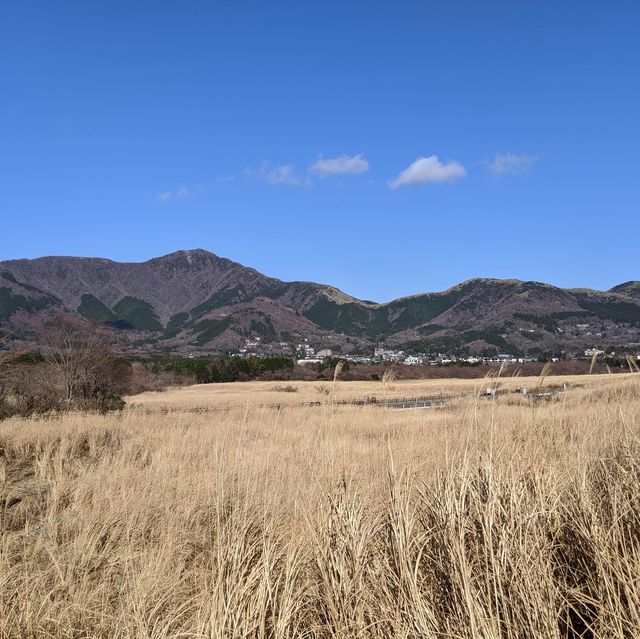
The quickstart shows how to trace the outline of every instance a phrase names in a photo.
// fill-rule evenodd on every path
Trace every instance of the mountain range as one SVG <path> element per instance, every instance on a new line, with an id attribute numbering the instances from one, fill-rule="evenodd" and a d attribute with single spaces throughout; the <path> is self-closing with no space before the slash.
<path id="1" fill-rule="evenodd" d="M 93 322 L 109 324 L 128 338 L 131 348 L 139 351 L 222 352 L 237 349 L 258 337 L 263 350 L 277 351 L 307 340 L 310 345 L 345 352 L 367 351 L 376 345 L 425 352 L 504 352 L 537 353 L 614 345 L 640 345 L 640 281 L 630 281 L 603 292 L 589 289 L 564 289 L 542 283 L 516 280 L 472 279 L 441 292 L 413 295 L 382 304 L 356 299 L 331 286 L 304 281 L 284 282 L 201 249 L 180 251 L 139 263 L 121 263 L 102 258 L 48 257 L 0 261 L 0 331 L 27 341 L 33 318 L 48 318 L 60 313 L 72 313 Z"/>

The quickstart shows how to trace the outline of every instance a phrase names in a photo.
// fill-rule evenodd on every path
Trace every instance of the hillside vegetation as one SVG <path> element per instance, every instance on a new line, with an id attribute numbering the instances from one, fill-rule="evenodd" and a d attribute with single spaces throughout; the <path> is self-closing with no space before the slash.
<path id="1" fill-rule="evenodd" d="M 255 337 L 278 348 L 282 341 L 289 347 L 307 340 L 314 346 L 342 352 L 371 348 L 382 343 L 421 352 L 500 352 L 538 354 L 566 349 L 573 353 L 595 345 L 640 348 L 640 282 L 626 282 L 607 291 L 560 288 L 541 283 L 513 280 L 473 279 L 441 292 L 414 295 L 379 304 L 357 299 L 330 286 L 308 282 L 283 282 L 203 250 L 181 251 L 140 263 L 120 263 L 98 258 L 51 257 L 0 262 L 0 330 L 29 339 L 29 320 L 72 312 L 91 321 L 108 324 L 124 332 L 140 351 L 236 350 Z"/>

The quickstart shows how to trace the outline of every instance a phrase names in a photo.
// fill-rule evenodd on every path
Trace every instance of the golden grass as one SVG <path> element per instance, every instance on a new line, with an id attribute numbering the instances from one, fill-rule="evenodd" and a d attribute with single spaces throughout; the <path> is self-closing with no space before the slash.
<path id="1" fill-rule="evenodd" d="M 5 479 L 0 495 L 0 637 L 156 638 L 372 638 L 635 637 L 640 635 L 640 374 L 594 379 L 549 403 L 530 403 L 515 394 L 494 400 L 461 399 L 440 410 L 397 411 L 371 406 L 268 407 L 247 405 L 248 398 L 287 395 L 256 384 L 214 389 L 233 405 L 221 411 L 160 413 L 132 408 L 116 415 L 66 415 L 56 419 L 10 420 L 0 423 Z M 348 390 L 338 381 L 335 393 L 366 393 L 367 384 Z M 420 384 L 392 383 L 400 395 Z"/>
<path id="2" fill-rule="evenodd" d="M 481 394 L 490 386 L 505 389 L 528 388 L 535 391 L 541 383 L 541 377 L 529 377 L 513 376 L 507 371 L 506 376 L 475 379 L 451 379 L 360 381 L 313 381 L 267 382 L 259 381 L 240 383 L 202 384 L 183 387 L 173 387 L 159 392 L 151 391 L 126 398 L 130 407 L 154 410 L 213 408 L 224 408 L 238 406 L 252 409 L 257 405 L 300 405 L 312 402 L 330 403 L 335 394 L 335 401 L 351 401 L 362 400 L 365 396 L 381 398 L 410 398 L 443 395 L 466 395 Z M 587 387 L 617 384 L 624 378 L 630 378 L 631 374 L 615 374 L 547 376 L 545 372 L 544 385 L 554 387 Z M 296 390 L 292 392 L 281 392 L 283 387 Z"/>

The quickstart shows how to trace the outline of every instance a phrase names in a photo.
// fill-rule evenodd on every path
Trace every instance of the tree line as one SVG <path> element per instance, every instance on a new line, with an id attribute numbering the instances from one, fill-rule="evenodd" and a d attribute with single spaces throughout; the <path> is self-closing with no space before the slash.
<path id="1" fill-rule="evenodd" d="M 278 373 L 284 374 L 294 370 L 294 361 L 290 358 L 273 356 L 275 357 L 236 357 L 226 358 L 196 357 L 192 358 L 180 357 L 157 358 L 148 363 L 147 366 L 152 374 L 158 374 L 162 372 L 171 372 L 180 377 L 192 378 L 198 383 L 214 383 L 248 381 L 269 376 L 278 377 Z"/>

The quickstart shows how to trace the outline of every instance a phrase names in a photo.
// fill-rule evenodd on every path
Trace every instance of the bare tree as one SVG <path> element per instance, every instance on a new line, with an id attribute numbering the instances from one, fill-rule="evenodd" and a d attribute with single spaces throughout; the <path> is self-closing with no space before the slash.
<path id="1" fill-rule="evenodd" d="M 0 351 L 0 384 L 2 381 L 3 377 L 6 372 L 9 363 L 19 357 L 21 353 L 16 350 L 10 350 L 6 351 Z M 10 335 L 5 335 L 0 338 L 0 347 L 9 340 Z"/>
<path id="2" fill-rule="evenodd" d="M 8 394 L 8 385 L 10 369 L 9 364 L 19 357 L 20 353 L 14 350 L 12 351 L 4 351 L 0 352 L 0 419 L 5 411 Z M 9 335 L 7 335 L 0 337 L 0 347 L 9 340 Z"/>
<path id="3" fill-rule="evenodd" d="M 66 401 L 70 404 L 76 399 L 92 397 L 99 382 L 98 374 L 106 365 L 115 360 L 114 340 L 111 331 L 103 326 L 89 323 L 71 316 L 58 316 L 53 322 L 40 325 L 38 329 L 38 339 L 42 356 L 54 371 L 64 389 Z"/>
<path id="4" fill-rule="evenodd" d="M 0 354 L 0 367 L 3 367 L 11 361 L 19 356 L 20 353 L 16 351 L 2 351 Z M 9 338 L 8 334 L 4 336 L 0 337 L 0 347 L 6 342 L 7 342 Z"/>

